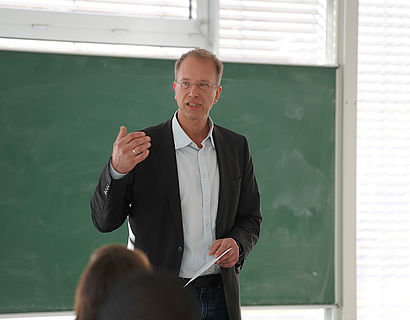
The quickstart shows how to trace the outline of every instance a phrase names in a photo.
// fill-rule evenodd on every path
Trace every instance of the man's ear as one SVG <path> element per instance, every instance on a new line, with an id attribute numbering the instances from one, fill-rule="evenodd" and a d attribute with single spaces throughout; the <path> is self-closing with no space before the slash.
<path id="1" fill-rule="evenodd" d="M 220 86 L 218 86 L 215 96 L 214 101 L 213 103 L 216 104 L 220 96 L 222 89 L 222 87 Z"/>

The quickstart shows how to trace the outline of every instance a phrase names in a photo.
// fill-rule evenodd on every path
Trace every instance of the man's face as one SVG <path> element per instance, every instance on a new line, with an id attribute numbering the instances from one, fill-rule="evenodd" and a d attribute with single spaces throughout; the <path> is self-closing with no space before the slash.
<path id="1" fill-rule="evenodd" d="M 216 68 L 213 62 L 210 60 L 192 57 L 186 57 L 181 64 L 177 76 L 177 80 L 174 84 L 175 97 L 178 107 L 178 120 L 182 123 L 187 123 L 187 121 L 200 120 L 207 120 L 210 111 L 212 107 L 218 100 L 222 87 L 214 85 L 217 83 L 216 74 Z M 180 84 L 184 82 L 195 83 L 189 88 L 185 88 Z M 209 89 L 199 88 L 196 84 L 203 84 L 205 83 L 210 85 Z"/>

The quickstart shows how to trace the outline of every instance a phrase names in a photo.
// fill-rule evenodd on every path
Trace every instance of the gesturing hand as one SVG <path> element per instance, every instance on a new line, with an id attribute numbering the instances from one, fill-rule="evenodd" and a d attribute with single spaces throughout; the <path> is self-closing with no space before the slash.
<path id="1" fill-rule="evenodd" d="M 223 253 L 229 248 L 233 248 L 228 252 L 215 263 L 219 264 L 222 268 L 229 268 L 233 266 L 238 262 L 239 256 L 239 250 L 238 246 L 236 242 L 233 238 L 225 238 L 216 240 L 210 248 L 209 255 L 214 255 L 217 257 Z"/>
<path id="2" fill-rule="evenodd" d="M 146 159 L 149 153 L 149 148 L 151 145 L 150 141 L 150 137 L 143 132 L 132 132 L 127 135 L 127 130 L 125 126 L 121 126 L 117 137 L 113 145 L 112 161 L 112 165 L 115 170 L 120 173 L 127 173 L 133 169 L 136 165 Z"/>

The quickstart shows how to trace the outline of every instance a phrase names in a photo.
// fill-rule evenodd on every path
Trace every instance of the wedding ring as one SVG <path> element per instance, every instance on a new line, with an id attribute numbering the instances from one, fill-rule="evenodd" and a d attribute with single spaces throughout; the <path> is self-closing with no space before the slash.
<path id="1" fill-rule="evenodd" d="M 136 157 L 137 153 L 136 152 L 133 148 L 132 151 Z"/>

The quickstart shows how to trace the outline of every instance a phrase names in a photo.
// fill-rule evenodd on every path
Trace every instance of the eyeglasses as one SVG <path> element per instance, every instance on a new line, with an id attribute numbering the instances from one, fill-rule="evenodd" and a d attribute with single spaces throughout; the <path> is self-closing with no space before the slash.
<path id="1" fill-rule="evenodd" d="M 185 89 L 189 89 L 194 85 L 196 85 L 198 89 L 205 91 L 209 91 L 212 88 L 219 85 L 215 84 L 213 84 L 206 82 L 202 82 L 196 83 L 188 81 L 175 81 L 181 88 Z"/>

